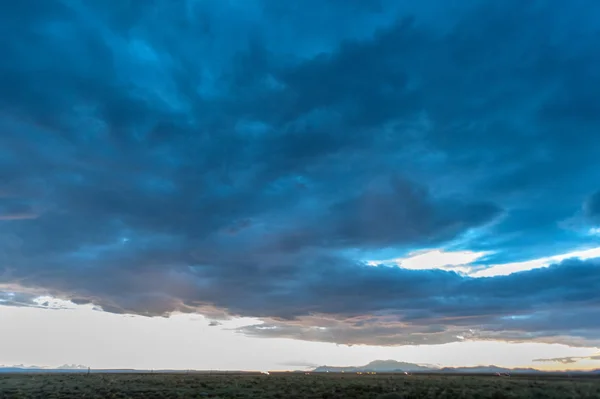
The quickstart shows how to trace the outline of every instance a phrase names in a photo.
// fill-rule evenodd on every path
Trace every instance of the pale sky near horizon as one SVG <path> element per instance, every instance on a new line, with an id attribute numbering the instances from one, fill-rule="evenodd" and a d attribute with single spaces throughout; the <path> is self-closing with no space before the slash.
<path id="1" fill-rule="evenodd" d="M 416 346 L 351 346 L 287 339 L 246 337 L 234 328 L 259 323 L 259 319 L 237 318 L 221 322 L 216 326 L 210 326 L 210 319 L 198 314 L 174 314 L 170 318 L 123 315 L 102 312 L 92 305 L 76 305 L 71 302 L 41 297 L 37 303 L 48 303 L 47 307 L 21 307 L 0 305 L 0 365 L 17 365 L 51 367 L 74 364 L 97 368 L 257 370 L 302 370 L 322 365 L 337 366 L 360 366 L 375 360 L 392 360 L 449 367 L 487 365 L 507 367 L 531 367 L 542 370 L 582 370 L 600 368 L 600 360 L 584 359 L 599 354 L 600 347 L 571 347 L 566 345 L 541 343 L 508 343 L 500 341 L 478 341 Z M 434 268 L 442 269 L 459 267 L 463 270 L 469 270 L 468 264 L 477 260 L 481 255 L 462 252 L 456 253 L 434 250 L 395 260 L 399 266 L 419 269 Z M 599 252 L 599 247 L 590 250 L 558 255 L 511 266 L 510 273 L 548 266 L 552 261 L 576 257 L 585 258 Z M 533 359 L 557 359 L 571 357 L 582 357 L 572 363 L 548 362 L 534 362 Z M 499 265 L 488 268 L 504 275 L 506 267 Z"/>
<path id="2" fill-rule="evenodd" d="M 157 0 L 149 1 L 21 0 L 0 4 L 0 363 L 53 366 L 76 363 L 94 367 L 260 369 L 294 368 L 299 364 L 360 365 L 380 358 L 450 366 L 487 364 L 544 368 L 600 368 L 600 51 L 600 0 L 297 0 Z"/>
<path id="3" fill-rule="evenodd" d="M 226 329 L 255 321 L 239 319 L 216 327 L 208 327 L 209 320 L 199 315 L 175 315 L 168 319 L 117 315 L 93 310 L 89 305 L 71 306 L 69 310 L 57 310 L 0 306 L 0 322 L 4 326 L 0 334 L 0 365 L 15 365 L 57 367 L 66 364 L 82 365 L 94 368 L 181 369 L 260 370 L 300 370 L 321 365 L 338 366 L 360 366 L 374 360 L 392 360 L 448 366 L 496 365 L 506 367 L 534 367 L 540 369 L 591 369 L 600 367 L 599 361 L 582 361 L 568 365 L 532 362 L 533 359 L 590 356 L 598 353 L 598 348 L 576 348 L 554 344 L 512 344 L 500 342 L 461 342 L 441 345 L 389 347 L 340 345 L 284 339 L 250 338 Z"/>

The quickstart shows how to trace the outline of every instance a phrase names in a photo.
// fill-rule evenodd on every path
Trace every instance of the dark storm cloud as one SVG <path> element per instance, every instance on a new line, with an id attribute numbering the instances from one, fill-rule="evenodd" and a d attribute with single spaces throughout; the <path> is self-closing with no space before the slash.
<path id="1" fill-rule="evenodd" d="M 470 228 L 478 226 L 494 218 L 501 212 L 495 205 L 488 203 L 463 203 L 459 201 L 435 199 L 422 187 L 399 177 L 393 177 L 384 181 L 371 184 L 359 194 L 332 204 L 325 212 L 316 212 L 308 221 L 298 220 L 293 226 L 291 232 L 278 233 L 278 246 L 284 250 L 293 250 L 307 246 L 358 247 L 376 247 L 431 244 L 450 239 Z"/>
<path id="2" fill-rule="evenodd" d="M 518 342 L 530 340 L 564 342 L 574 345 L 597 343 L 600 311 L 596 292 L 600 281 L 600 264 L 596 261 L 583 262 L 572 260 L 547 268 L 517 273 L 507 276 L 488 278 L 471 278 L 444 271 L 417 271 L 383 267 L 373 268 L 340 268 L 338 276 L 326 271 L 319 279 L 310 281 L 304 291 L 299 286 L 295 287 L 295 303 L 290 306 L 290 311 L 301 310 L 290 316 L 298 316 L 293 320 L 283 319 L 241 328 L 246 333 L 257 336 L 294 338 L 352 344 L 437 344 L 470 339 L 501 339 Z M 286 304 L 284 297 L 276 299 L 277 309 L 283 309 Z"/>
<path id="3" fill-rule="evenodd" d="M 23 202 L 18 199 L 8 198 L 0 198 L 0 220 L 11 220 L 30 219 L 38 217 L 38 213 L 34 209 L 32 205 L 27 203 L 28 202 Z"/>
<path id="4" fill-rule="evenodd" d="M 592 1 L 558 2 L 478 1 L 459 7 L 432 0 L 421 2 L 308 1 L 297 4 L 274 1 L 128 2 L 28 1 L 0 6 L 0 75 L 0 290 L 32 296 L 45 293 L 99 306 L 105 311 L 156 316 L 176 311 L 260 317 L 277 328 L 245 327 L 247 334 L 349 343 L 438 343 L 466 339 L 551 340 L 579 344 L 595 342 L 598 331 L 598 262 L 568 263 L 537 271 L 487 279 L 473 279 L 453 273 L 364 266 L 363 254 L 386 250 L 402 253 L 435 246 L 493 251 L 485 261 L 525 260 L 590 243 L 581 232 L 561 228 L 561 222 L 575 213 L 586 197 L 586 217 L 597 217 L 595 196 L 600 170 L 596 133 L 600 125 L 594 105 L 600 98 L 600 66 L 594 16 L 600 15 L 600 5 Z"/>
<path id="5" fill-rule="evenodd" d="M 600 190 L 590 195 L 586 200 L 584 204 L 584 213 L 587 218 L 593 223 L 600 225 Z"/>

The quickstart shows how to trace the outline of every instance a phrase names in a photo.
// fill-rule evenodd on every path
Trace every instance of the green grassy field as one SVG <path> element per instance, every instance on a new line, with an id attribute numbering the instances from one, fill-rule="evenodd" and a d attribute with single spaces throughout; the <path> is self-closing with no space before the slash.
<path id="1" fill-rule="evenodd" d="M 498 399 L 505 398 L 583 398 L 587 399 L 600 398 L 600 379 L 588 378 L 504 377 L 481 376 L 369 375 L 341 374 L 310 375 L 298 374 L 252 375 L 154 374 L 0 374 L 0 398 L 37 398 L 41 399 L 94 398 L 260 398 L 286 399 L 295 398 L 333 399 L 370 398 L 374 399 L 421 398 L 482 398 Z"/>

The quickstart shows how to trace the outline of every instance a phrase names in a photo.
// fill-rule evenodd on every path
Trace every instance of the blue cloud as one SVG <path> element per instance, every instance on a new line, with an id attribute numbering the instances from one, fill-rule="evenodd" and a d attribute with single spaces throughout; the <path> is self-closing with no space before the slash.
<path id="1" fill-rule="evenodd" d="M 49 0 L 42 4 L 27 0 L 0 6 L 0 47 L 0 287 L 8 292 L 20 288 L 26 296 L 41 292 L 101 306 L 105 311 L 160 315 L 175 311 L 215 311 L 262 318 L 277 325 L 275 329 L 246 328 L 246 333 L 353 343 L 440 343 L 462 338 L 559 340 L 569 335 L 571 343 L 591 342 L 597 334 L 597 262 L 567 263 L 534 272 L 484 279 L 474 279 L 443 271 L 415 271 L 365 266 L 355 253 L 386 253 L 395 256 L 432 246 L 487 251 L 486 264 L 527 260 L 590 245 L 590 237 L 564 227 L 564 221 L 582 209 L 587 221 L 598 224 L 599 207 L 600 150 L 597 145 L 600 66 L 595 28 L 600 5 L 593 1 L 534 3 L 479 1 L 457 6 L 438 0 L 419 2 L 306 1 L 296 5 L 270 0 L 107 3 Z M 310 322 L 327 324 L 331 330 L 311 329 Z M 547 316 L 553 308 L 561 325 Z"/>
<path id="2" fill-rule="evenodd" d="M 588 197 L 584 204 L 584 213 L 587 218 L 589 218 L 590 222 L 600 225 L 600 191 L 597 191 Z"/>

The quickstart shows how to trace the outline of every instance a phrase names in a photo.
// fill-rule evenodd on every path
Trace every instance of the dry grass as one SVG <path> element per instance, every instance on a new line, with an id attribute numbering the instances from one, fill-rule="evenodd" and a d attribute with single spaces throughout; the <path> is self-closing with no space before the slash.
<path id="1" fill-rule="evenodd" d="M 313 399 L 350 399 L 355 398 L 376 399 L 451 398 L 474 399 L 531 398 L 558 398 L 562 399 L 577 398 L 600 398 L 600 379 L 586 378 L 571 379 L 519 377 L 508 378 L 476 376 L 428 376 L 328 374 L 322 375 L 287 374 L 265 375 L 216 375 L 190 374 L 95 374 L 89 375 L 77 374 L 31 375 L 0 375 L 0 399 L 37 398 L 41 399 L 94 398 L 223 398 L 261 398 L 284 399 L 300 398 Z"/>

